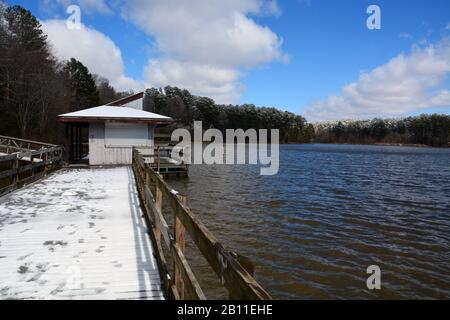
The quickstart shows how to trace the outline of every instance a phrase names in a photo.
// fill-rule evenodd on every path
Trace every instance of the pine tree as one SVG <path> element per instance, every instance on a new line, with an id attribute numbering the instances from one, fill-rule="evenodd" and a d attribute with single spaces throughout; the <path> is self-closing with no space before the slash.
<path id="1" fill-rule="evenodd" d="M 43 32 L 39 21 L 27 10 L 20 6 L 11 6 L 13 7 L 2 8 L 0 20 L 2 46 L 0 50 L 0 90 L 4 98 L 1 107 L 2 118 L 0 122 L 5 122 L 9 128 L 14 121 L 16 129 L 10 128 L 12 134 L 27 137 L 31 136 L 43 112 L 47 112 L 48 101 L 47 90 L 54 77 L 55 71 L 55 61 L 49 50 L 46 36 Z"/>
<path id="2" fill-rule="evenodd" d="M 100 102 L 99 92 L 98 92 L 94 78 L 86 66 L 85 66 L 79 61 L 73 58 L 67 62 L 64 68 L 70 80 L 71 92 L 71 110 L 75 111 L 91 107 L 98 106 Z"/>

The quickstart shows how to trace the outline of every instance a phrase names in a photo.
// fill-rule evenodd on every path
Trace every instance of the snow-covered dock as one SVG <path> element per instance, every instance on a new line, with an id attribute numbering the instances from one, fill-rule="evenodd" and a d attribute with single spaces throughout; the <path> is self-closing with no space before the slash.
<path id="1" fill-rule="evenodd" d="M 46 179 L 0 198 L 0 299 L 163 299 L 159 272 L 140 206 L 133 173 L 130 167 L 117 167 L 104 169 L 68 170 L 57 172 Z"/>

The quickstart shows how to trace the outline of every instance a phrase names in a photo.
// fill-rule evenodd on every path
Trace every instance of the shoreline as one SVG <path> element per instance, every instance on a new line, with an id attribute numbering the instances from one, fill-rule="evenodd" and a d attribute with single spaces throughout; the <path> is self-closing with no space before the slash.
<path id="1" fill-rule="evenodd" d="M 309 142 L 280 142 L 279 145 L 300 145 L 319 144 L 328 145 L 326 144 L 335 145 L 355 145 L 378 146 L 408 147 L 423 148 L 428 148 L 445 149 L 450 148 L 450 142 L 448 146 L 434 146 L 422 144 L 395 143 L 385 143 L 381 142 L 371 143 L 355 142 L 357 143 L 345 142 L 322 142 L 313 141 Z M 172 144 L 177 145 L 173 142 L 163 141 L 157 141 L 157 144 L 167 144 L 171 145 Z M 208 144 L 212 142 L 201 141 L 199 142 L 203 144 Z M 192 145 L 196 141 L 191 140 Z M 245 144 L 247 145 L 250 143 L 246 142 Z M 268 142 L 268 143 L 269 146 L 272 143 Z M 237 145 L 236 141 L 234 144 Z"/>
<path id="2" fill-rule="evenodd" d="M 312 144 L 326 144 L 347 145 L 366 145 L 371 146 L 369 145 L 376 146 L 383 146 L 404 147 L 426 148 L 445 149 L 450 148 L 450 144 L 449 146 L 434 146 L 422 144 L 418 144 L 398 143 L 385 143 L 381 142 L 373 143 L 364 143 L 360 142 L 356 143 L 344 142 L 346 143 L 338 142 L 312 142 Z"/>

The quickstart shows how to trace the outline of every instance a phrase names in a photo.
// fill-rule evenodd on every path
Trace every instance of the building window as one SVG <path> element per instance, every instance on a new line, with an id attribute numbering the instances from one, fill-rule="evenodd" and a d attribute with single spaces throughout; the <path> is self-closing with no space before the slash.
<path id="1" fill-rule="evenodd" d="M 144 124 L 113 123 L 105 123 L 105 143 L 106 147 L 131 147 L 136 146 L 143 147 L 150 146 L 151 142 L 149 138 L 149 130 L 148 125 Z"/>

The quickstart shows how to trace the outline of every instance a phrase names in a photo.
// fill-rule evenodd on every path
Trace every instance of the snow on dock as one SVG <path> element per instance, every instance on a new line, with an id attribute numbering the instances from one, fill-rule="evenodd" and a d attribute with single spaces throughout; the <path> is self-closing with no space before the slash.
<path id="1" fill-rule="evenodd" d="M 151 244 L 139 204 L 133 173 L 130 167 L 118 167 L 116 168 L 60 171 L 39 182 L 0 198 L 0 299 L 163 299 L 159 275 Z"/>

